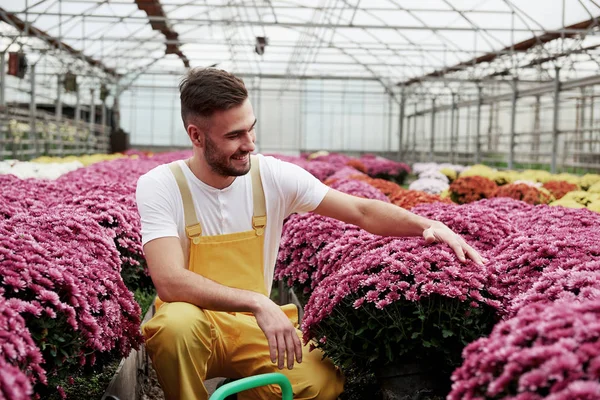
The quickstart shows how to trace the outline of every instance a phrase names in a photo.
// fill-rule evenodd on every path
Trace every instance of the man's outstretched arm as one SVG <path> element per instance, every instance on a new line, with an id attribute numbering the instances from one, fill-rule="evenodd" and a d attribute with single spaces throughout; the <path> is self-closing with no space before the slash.
<path id="1" fill-rule="evenodd" d="M 442 223 L 419 216 L 395 205 L 376 200 L 371 200 L 349 195 L 330 188 L 323 200 L 314 212 L 321 215 L 337 219 L 350 224 L 356 225 L 365 230 L 376 235 L 405 237 L 406 236 L 423 236 L 427 243 L 440 242 L 447 243 L 454 251 L 461 261 L 466 261 L 465 255 L 479 264 L 483 264 L 484 260 L 478 252 L 469 245 L 459 236 Z"/>

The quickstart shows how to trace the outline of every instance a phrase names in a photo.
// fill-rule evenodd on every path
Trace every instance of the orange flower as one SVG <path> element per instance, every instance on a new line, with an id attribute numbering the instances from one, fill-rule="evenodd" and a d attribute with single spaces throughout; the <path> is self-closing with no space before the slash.
<path id="1" fill-rule="evenodd" d="M 464 177 L 461 177 L 455 180 L 449 187 L 450 194 L 453 201 L 459 204 L 463 204 L 473 202 L 481 199 L 494 197 L 494 195 L 498 187 L 495 182 L 487 178 L 479 176 L 468 176 Z"/>
<path id="2" fill-rule="evenodd" d="M 439 195 L 429 194 L 424 192 L 413 190 L 403 190 L 402 192 L 398 192 L 391 197 L 390 198 L 391 202 L 396 205 L 408 210 L 420 204 L 440 202 L 451 203 L 451 200 L 446 198 L 442 199 Z"/>
<path id="3" fill-rule="evenodd" d="M 523 183 L 516 184 L 510 184 L 499 187 L 494 197 L 507 197 L 523 201 L 529 204 L 535 205 L 540 204 L 548 204 L 552 199 L 552 195 L 546 192 L 540 190 L 534 186 Z"/>
<path id="4" fill-rule="evenodd" d="M 398 192 L 405 191 L 407 190 L 397 184 L 393 182 L 382 179 L 375 178 L 371 178 L 367 176 L 363 176 L 357 175 L 359 176 L 350 176 L 351 179 L 361 180 L 366 182 L 383 192 L 388 197 Z"/>
<path id="5" fill-rule="evenodd" d="M 367 169 L 363 163 L 360 160 L 356 159 L 352 159 L 348 161 L 347 160 L 346 165 L 354 168 L 361 172 L 366 174 L 367 173 Z"/>
<path id="6" fill-rule="evenodd" d="M 551 192 L 552 194 L 557 200 L 563 197 L 567 192 L 579 190 L 578 185 L 564 181 L 550 181 L 543 184 L 543 187 Z"/>

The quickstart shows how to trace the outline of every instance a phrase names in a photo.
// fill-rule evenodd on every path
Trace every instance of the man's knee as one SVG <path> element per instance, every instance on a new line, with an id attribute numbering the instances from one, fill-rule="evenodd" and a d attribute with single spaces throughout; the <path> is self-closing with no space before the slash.
<path id="1" fill-rule="evenodd" d="M 344 381 L 341 374 L 332 373 L 321 375 L 318 378 L 311 382 L 311 385 L 307 394 L 307 399 L 334 400 L 343 392 Z"/>
<path id="2" fill-rule="evenodd" d="M 208 345 L 211 334 L 211 329 L 210 324 L 204 310 L 194 305 L 183 302 L 175 302 L 173 303 L 165 303 L 153 318 L 142 327 L 143 333 L 146 340 L 146 345 L 150 348 L 158 346 L 163 347 L 167 346 L 179 348 L 182 345 L 189 345 L 193 342 L 203 343 Z"/>
<path id="3" fill-rule="evenodd" d="M 306 371 L 310 375 L 306 381 L 309 382 L 301 398 L 306 399 L 333 400 L 337 399 L 339 395 L 343 392 L 344 382 L 344 378 L 340 371 L 334 367 L 330 360 L 321 360 L 319 367 L 314 369 L 310 369 Z"/>

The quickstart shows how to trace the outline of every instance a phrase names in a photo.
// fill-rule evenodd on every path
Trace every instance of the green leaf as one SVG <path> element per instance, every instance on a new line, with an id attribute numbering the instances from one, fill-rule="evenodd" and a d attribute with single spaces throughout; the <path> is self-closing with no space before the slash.
<path id="1" fill-rule="evenodd" d="M 391 348 L 389 344 L 390 343 L 386 343 L 385 345 L 386 355 L 389 361 L 393 361 L 393 357 Z"/>
<path id="2" fill-rule="evenodd" d="M 355 335 L 359 336 L 360 335 L 367 329 L 367 327 L 363 325 L 364 326 L 361 326 L 358 330 Z"/>
<path id="3" fill-rule="evenodd" d="M 449 337 L 454 336 L 454 332 L 447 329 L 443 329 L 442 331 L 442 335 L 444 338 L 448 338 Z"/>
<path id="4" fill-rule="evenodd" d="M 413 332 L 412 336 L 411 334 L 411 339 L 415 339 L 420 336 L 420 332 Z"/>

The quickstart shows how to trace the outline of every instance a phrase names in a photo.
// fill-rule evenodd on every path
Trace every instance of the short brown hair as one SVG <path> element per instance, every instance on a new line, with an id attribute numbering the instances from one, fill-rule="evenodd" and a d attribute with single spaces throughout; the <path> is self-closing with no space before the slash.
<path id="1" fill-rule="evenodd" d="M 223 111 L 240 105 L 248 98 L 248 93 L 243 81 L 239 78 L 226 71 L 214 68 L 195 68 L 190 70 L 186 76 L 182 80 L 179 87 L 180 91 L 181 109 L 181 113 L 184 125 L 187 129 L 191 117 L 197 116 L 209 118 L 216 111 Z"/>

